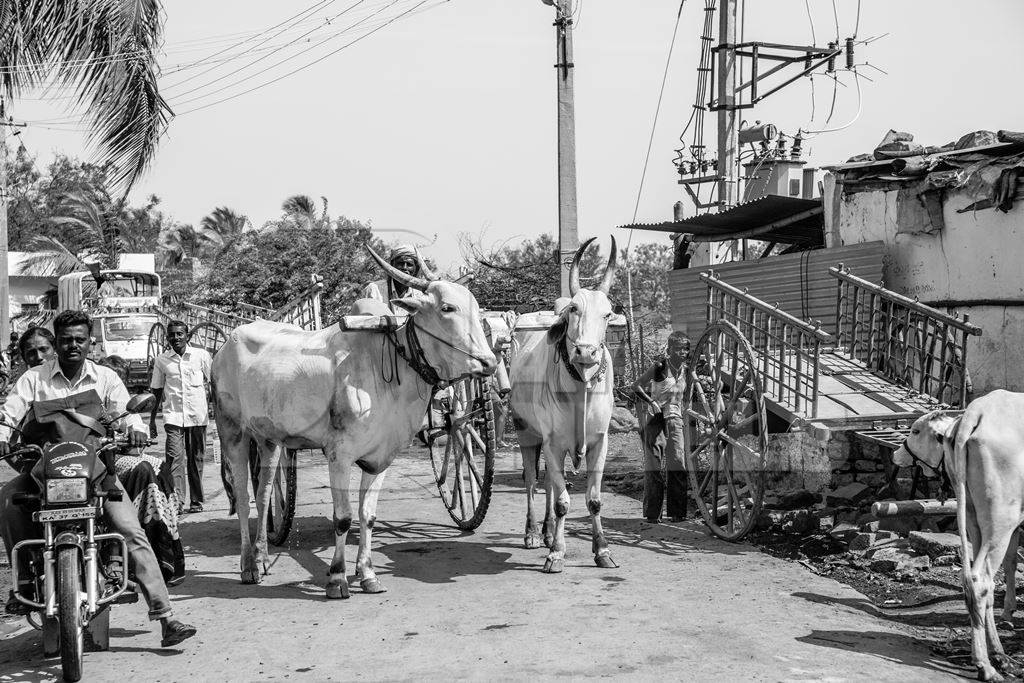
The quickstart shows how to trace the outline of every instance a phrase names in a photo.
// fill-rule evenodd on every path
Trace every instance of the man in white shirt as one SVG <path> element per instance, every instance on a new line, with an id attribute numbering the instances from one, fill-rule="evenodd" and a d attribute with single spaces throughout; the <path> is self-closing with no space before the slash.
<path id="1" fill-rule="evenodd" d="M 8 454 L 11 429 L 6 425 L 19 425 L 36 403 L 62 400 L 74 406 L 74 411 L 93 419 L 103 413 L 123 414 L 129 399 L 127 389 L 116 373 L 87 359 L 91 344 L 92 320 L 82 311 L 65 311 L 55 318 L 56 357 L 28 370 L 18 381 L 0 411 L 4 424 L 0 426 L 0 458 Z M 197 629 L 173 619 L 168 592 L 157 560 L 146 535 L 139 522 L 138 513 L 119 481 L 114 476 L 113 484 L 122 491 L 122 500 L 107 500 L 103 505 L 106 521 L 124 537 L 135 566 L 135 576 L 149 607 L 149 618 L 161 622 L 163 647 L 175 645 L 195 634 Z M 15 477 L 0 490 L 0 533 L 9 556 L 14 544 L 41 531 L 31 517 L 31 509 L 13 502 L 16 495 L 37 488 L 28 473 Z M 123 424 L 130 447 L 145 447 L 146 439 L 141 418 L 134 414 L 124 417 Z M 12 594 L 7 606 L 7 612 L 18 613 L 19 604 Z M 28 442 L 30 430 L 26 425 L 23 436 Z M 44 439 L 45 428 L 36 431 L 40 439 Z"/>
<path id="2" fill-rule="evenodd" d="M 166 440 L 166 457 L 179 499 L 185 501 L 186 467 L 190 505 L 189 512 L 202 512 L 204 501 L 202 483 L 203 465 L 208 417 L 207 387 L 209 383 L 212 359 L 208 351 L 188 345 L 188 325 L 176 319 L 167 325 L 167 337 L 171 348 L 158 356 L 155 360 L 150 388 L 156 397 L 150 421 L 150 435 L 156 437 L 156 414 L 162 402 Z"/>

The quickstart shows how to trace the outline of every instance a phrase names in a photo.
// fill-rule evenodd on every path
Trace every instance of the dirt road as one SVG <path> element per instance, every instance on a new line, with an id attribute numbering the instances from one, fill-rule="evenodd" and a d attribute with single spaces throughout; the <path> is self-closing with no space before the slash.
<path id="1" fill-rule="evenodd" d="M 435 491 L 426 451 L 410 448 L 390 470 L 379 508 L 374 563 L 389 592 L 378 595 L 361 594 L 356 581 L 349 601 L 326 601 L 323 589 L 332 544 L 327 466 L 307 452 L 300 459 L 297 519 L 286 548 L 274 549 L 272 570 L 259 587 L 239 584 L 237 520 L 227 517 L 216 465 L 207 465 L 207 490 L 216 492 L 204 513 L 186 516 L 181 527 L 188 554 L 189 578 L 172 592 L 178 616 L 198 626 L 200 634 L 177 649 L 163 650 L 141 604 L 120 607 L 113 613 L 111 651 L 86 654 L 86 680 L 315 680 L 629 676 L 642 679 L 667 678 L 738 680 L 932 680 L 956 674 L 923 641 L 898 624 L 873 616 L 864 597 L 847 587 L 741 544 L 731 545 L 709 537 L 698 522 L 656 526 L 640 522 L 636 500 L 606 493 L 605 521 L 619 569 L 607 570 L 593 566 L 582 492 L 575 491 L 570 512 L 567 566 L 563 575 L 542 575 L 544 551 L 522 548 L 524 505 L 521 480 L 507 451 L 500 454 L 495 492 L 488 517 L 476 533 L 462 533 L 452 526 Z M 0 680 L 41 680 L 59 675 L 59 662 L 40 659 L 40 637 L 17 622 L 0 623 Z M 353 572 L 357 535 L 350 534 L 349 572 Z"/>

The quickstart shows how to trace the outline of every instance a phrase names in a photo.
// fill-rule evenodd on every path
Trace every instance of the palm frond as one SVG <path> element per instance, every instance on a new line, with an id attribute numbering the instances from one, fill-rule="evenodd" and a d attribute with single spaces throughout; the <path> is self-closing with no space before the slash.
<path id="1" fill-rule="evenodd" d="M 117 168 L 112 180 L 126 192 L 139 178 L 151 162 L 160 136 L 166 127 L 172 112 L 158 90 L 156 52 L 162 32 L 163 19 L 159 0 L 4 0 L 0 14 L 0 63 L 5 67 L 0 82 L 6 94 L 12 98 L 52 77 L 57 84 L 74 91 L 77 105 L 91 121 L 89 140 L 98 150 L 103 161 L 112 163 Z"/>
<path id="2" fill-rule="evenodd" d="M 31 276 L 63 275 L 88 268 L 85 262 L 58 239 L 47 236 L 35 236 L 29 243 L 33 253 L 23 261 L 21 274 Z"/>

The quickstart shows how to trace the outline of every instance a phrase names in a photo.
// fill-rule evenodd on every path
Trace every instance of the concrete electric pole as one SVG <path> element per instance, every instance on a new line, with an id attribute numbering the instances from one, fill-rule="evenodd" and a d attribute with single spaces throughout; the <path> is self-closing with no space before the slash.
<path id="1" fill-rule="evenodd" d="M 717 166 L 719 211 L 724 211 L 736 205 L 738 195 L 737 158 L 738 138 L 736 100 L 736 67 L 737 55 L 734 47 L 737 42 L 737 0 L 721 0 L 719 19 L 719 39 L 717 83 L 718 124 L 717 129 L 718 161 Z"/>
<path id="2" fill-rule="evenodd" d="M 577 202 L 575 136 L 572 24 L 572 0 L 541 0 L 546 4 L 556 7 L 556 19 L 554 23 L 556 36 L 556 69 L 558 120 L 558 155 L 559 248 L 560 296 L 569 296 L 569 264 L 579 245 L 577 221 Z"/>
<path id="3" fill-rule="evenodd" d="M 7 128 L 11 123 L 8 119 L 4 102 L 0 99 L 0 339 L 5 346 L 8 342 L 10 331 L 10 297 L 8 255 L 8 192 L 6 180 L 7 158 L 6 138 Z"/>

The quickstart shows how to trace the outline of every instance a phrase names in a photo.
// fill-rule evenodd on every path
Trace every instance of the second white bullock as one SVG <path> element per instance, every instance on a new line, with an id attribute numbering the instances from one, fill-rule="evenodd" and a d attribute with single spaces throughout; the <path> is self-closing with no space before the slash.
<path id="1" fill-rule="evenodd" d="M 1014 592 L 1018 527 L 1024 522 L 1024 394 L 998 390 L 972 401 L 959 418 L 936 411 L 916 420 L 906 441 L 894 454 L 893 461 L 897 466 L 922 465 L 924 470 L 939 471 L 945 466 L 952 481 L 957 500 L 957 518 L 961 547 L 963 589 L 972 632 L 972 658 L 981 680 L 1002 680 L 989 658 L 989 648 L 997 665 L 1006 665 L 1006 658 L 997 630 L 994 612 L 994 575 L 1002 562 L 1006 579 L 1006 594 L 1003 607 L 1003 619 L 1011 622 L 1016 602 Z"/>
<path id="2" fill-rule="evenodd" d="M 311 333 L 289 324 L 260 321 L 237 327 L 214 359 L 212 373 L 216 405 L 216 420 L 223 452 L 232 476 L 241 535 L 241 577 L 244 584 L 260 582 L 259 564 L 267 564 L 267 511 L 271 495 L 270 476 L 277 468 L 281 448 L 322 448 L 328 462 L 334 521 L 334 552 L 325 593 L 330 598 L 349 597 L 344 547 L 352 520 L 349 489 L 353 464 L 363 471 L 359 489 L 360 541 L 355 570 L 365 593 L 384 591 L 371 563 L 371 536 L 385 471 L 420 426 L 434 382 L 493 373 L 497 362 L 484 336 L 477 302 L 467 288 L 455 283 L 414 277 L 393 268 L 370 249 L 370 254 L 390 277 L 408 286 L 416 294 L 389 303 L 409 316 L 406 323 L 385 340 L 380 333 L 343 331 L 336 325 Z M 262 466 L 256 498 L 258 517 L 256 545 L 251 542 L 248 523 L 248 443 L 256 441 Z M 363 301 L 360 311 L 391 314 L 383 302 Z"/>
<path id="3" fill-rule="evenodd" d="M 581 288 L 579 280 L 579 262 L 593 238 L 580 247 L 573 260 L 570 273 L 571 300 L 561 309 L 559 319 L 549 330 L 525 333 L 513 351 L 510 401 L 522 453 L 527 494 L 527 517 L 524 543 L 527 548 L 540 548 L 541 536 L 534 503 L 534 491 L 540 454 L 546 457 L 546 491 L 545 542 L 550 550 L 544 566 L 545 573 L 563 572 L 565 551 L 564 526 L 570 503 L 564 475 L 564 455 L 570 454 L 578 468 L 585 454 L 588 474 L 586 500 L 592 523 L 592 547 L 597 565 L 606 568 L 616 567 L 601 525 L 601 484 L 608 445 L 607 434 L 613 407 L 613 367 L 605 341 L 608 322 L 613 313 L 608 293 L 616 273 L 616 245 L 613 237 L 608 266 L 598 287 L 593 290 Z"/>

